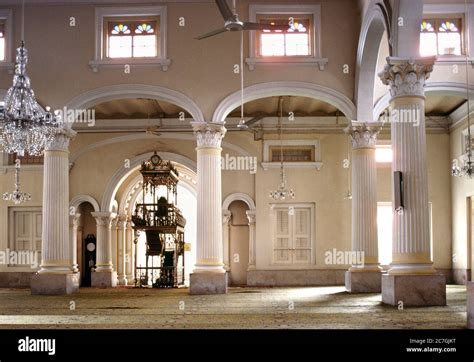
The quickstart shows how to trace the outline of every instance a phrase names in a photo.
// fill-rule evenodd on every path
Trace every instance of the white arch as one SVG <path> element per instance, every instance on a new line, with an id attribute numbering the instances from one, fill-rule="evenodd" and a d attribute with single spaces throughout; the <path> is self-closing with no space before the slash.
<path id="1" fill-rule="evenodd" d="M 151 85 L 139 84 L 116 84 L 118 85 L 107 86 L 94 89 L 86 92 L 74 98 L 64 106 L 70 109 L 85 109 L 97 104 L 113 100 L 129 98 L 149 98 L 162 100 L 176 105 L 189 112 L 195 122 L 205 122 L 204 117 L 202 112 L 195 102 L 190 98 L 182 93 L 163 87 Z"/>
<path id="2" fill-rule="evenodd" d="M 389 25 L 386 20 L 386 14 L 384 14 L 382 5 L 378 3 L 372 3 L 364 18 L 359 39 L 356 70 L 356 81 L 355 96 L 357 107 L 357 121 L 373 122 L 378 118 L 373 118 L 374 87 L 377 70 L 377 62 L 382 39 L 385 32 L 390 35 Z"/>
<path id="3" fill-rule="evenodd" d="M 452 82 L 432 82 L 425 85 L 425 94 L 434 94 L 442 96 L 447 96 L 466 97 L 466 84 L 462 83 Z M 389 105 L 391 97 L 390 93 L 386 93 L 383 97 L 380 98 L 374 107 L 373 114 L 374 120 L 377 120 L 379 117 Z M 469 85 L 469 92 L 472 93 L 474 92 L 474 85 Z"/>
<path id="4" fill-rule="evenodd" d="M 248 195 L 244 193 L 234 193 L 229 195 L 228 195 L 223 202 L 222 207 L 223 211 L 228 211 L 229 209 L 230 204 L 235 201 L 242 201 L 246 203 L 249 208 L 249 210 L 255 210 L 256 208 L 255 203 L 252 198 Z"/>
<path id="5" fill-rule="evenodd" d="M 98 203 L 92 196 L 88 195 L 76 195 L 70 202 L 70 207 L 72 207 L 76 210 L 81 204 L 86 202 L 91 204 L 94 208 L 94 212 L 98 212 L 100 211 L 100 207 Z"/>
<path id="6" fill-rule="evenodd" d="M 130 167 L 126 168 L 122 167 L 117 170 L 110 180 L 103 195 L 101 203 L 101 210 L 104 212 L 111 212 L 113 203 L 118 189 L 126 179 L 129 176 L 140 167 L 142 162 L 149 159 L 154 152 L 150 152 L 138 156 L 130 160 Z M 194 161 L 184 156 L 178 154 L 166 152 L 158 152 L 159 156 L 166 160 L 178 163 L 190 169 L 195 172 L 197 172 L 197 166 Z"/>
<path id="7" fill-rule="evenodd" d="M 352 101 L 347 97 L 339 92 L 323 86 L 311 83 L 295 81 L 278 81 L 258 84 L 247 87 L 244 91 L 244 103 L 263 98 L 275 96 L 298 96 L 318 99 L 326 102 L 341 110 L 348 120 L 353 120 L 356 116 L 356 109 Z M 212 123 L 224 123 L 227 116 L 237 107 L 241 104 L 241 93 L 238 91 L 233 93 L 221 101 L 214 113 Z"/>
<path id="8" fill-rule="evenodd" d="M 94 143 L 88 145 L 82 148 L 77 152 L 70 156 L 70 163 L 75 163 L 80 157 L 89 152 L 95 149 L 113 144 L 139 140 L 146 139 L 158 139 L 156 136 L 144 133 L 140 134 L 134 134 L 110 138 Z M 195 142 L 196 140 L 195 136 L 191 134 L 173 133 L 167 133 L 159 136 L 160 140 L 168 139 L 173 140 L 187 140 Z M 244 156 L 250 157 L 252 155 L 241 147 L 233 144 L 224 140 L 222 142 L 222 147 L 230 149 Z"/>

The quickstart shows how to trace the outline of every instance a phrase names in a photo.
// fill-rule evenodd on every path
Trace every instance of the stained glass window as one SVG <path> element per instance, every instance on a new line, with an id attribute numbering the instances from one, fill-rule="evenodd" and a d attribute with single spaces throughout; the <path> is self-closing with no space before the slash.
<path id="1" fill-rule="evenodd" d="M 127 21 L 121 22 L 109 21 L 109 25 L 107 55 L 110 58 L 119 58 L 157 57 L 157 35 L 155 30 L 157 23 L 156 21 Z"/>
<path id="2" fill-rule="evenodd" d="M 279 29 L 266 29 L 258 33 L 259 56 L 308 56 L 312 54 L 311 44 L 311 35 L 309 31 L 312 19 L 309 17 L 276 16 L 272 18 L 261 17 L 257 19 L 261 23 L 279 27 Z"/>
<path id="3" fill-rule="evenodd" d="M 420 44 L 420 55 L 424 56 L 445 55 L 462 55 L 462 50 L 461 19 L 424 19 L 421 25 Z"/>

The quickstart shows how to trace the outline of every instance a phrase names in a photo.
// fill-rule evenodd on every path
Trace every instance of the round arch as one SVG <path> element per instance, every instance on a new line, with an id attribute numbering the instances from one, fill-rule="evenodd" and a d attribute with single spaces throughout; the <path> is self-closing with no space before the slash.
<path id="1" fill-rule="evenodd" d="M 244 89 L 244 103 L 263 98 L 275 96 L 286 96 L 284 95 L 306 97 L 318 99 L 327 102 L 340 110 L 345 116 L 349 120 L 355 119 L 356 115 L 356 108 L 351 100 L 340 92 L 331 89 L 323 86 L 311 83 L 295 81 L 280 81 L 274 82 L 262 83 L 250 86 Z M 224 123 L 227 116 L 237 107 L 241 104 L 241 91 L 236 91 L 221 101 L 214 113 L 212 123 Z"/>
<path id="2" fill-rule="evenodd" d="M 244 193 L 235 193 L 228 195 L 224 200 L 222 206 L 223 211 L 228 211 L 229 209 L 230 204 L 235 201 L 242 201 L 246 203 L 249 208 L 249 210 L 255 210 L 256 208 L 255 203 L 252 198 L 248 195 Z"/>
<path id="3" fill-rule="evenodd" d="M 379 2 L 372 2 L 364 18 L 359 39 L 356 70 L 356 87 L 355 96 L 357 107 L 357 121 L 371 122 L 376 120 L 373 116 L 373 112 L 374 87 L 377 70 L 377 63 L 382 40 L 384 33 L 388 34 L 388 39 L 390 39 L 390 31 L 389 14 L 383 3 Z M 391 47 L 389 43 L 389 51 L 391 54 Z"/>
<path id="4" fill-rule="evenodd" d="M 130 98 L 144 98 L 159 99 L 176 105 L 189 112 L 194 122 L 205 122 L 203 114 L 201 110 L 193 100 L 184 94 L 174 90 L 159 86 L 140 84 L 117 84 L 98 88 L 88 91 L 74 98 L 65 105 L 66 108 L 73 109 L 85 109 L 100 103 L 119 99 Z"/>
<path id="5" fill-rule="evenodd" d="M 434 94 L 443 96 L 447 96 L 466 97 L 466 84 L 462 83 L 452 82 L 432 82 L 425 85 L 425 94 Z M 389 105 L 391 97 L 390 93 L 386 93 L 376 104 L 373 110 L 373 114 L 374 120 L 378 119 L 379 117 Z M 474 92 L 474 84 L 468 87 L 470 93 Z"/>
<path id="6" fill-rule="evenodd" d="M 149 152 L 138 156 L 130 160 L 130 167 L 126 168 L 120 167 L 115 173 L 110 180 L 105 190 L 101 203 L 101 210 L 104 212 L 111 212 L 117 191 L 126 179 L 128 177 L 141 166 L 142 162 L 147 160 L 152 156 L 153 152 Z M 166 152 L 158 152 L 158 155 L 164 159 L 181 164 L 194 172 L 197 172 L 197 166 L 194 161 L 184 156 L 178 154 Z"/>
<path id="7" fill-rule="evenodd" d="M 76 195 L 70 202 L 70 208 L 74 208 L 74 210 L 77 210 L 81 204 L 86 202 L 90 204 L 91 204 L 94 209 L 94 212 L 100 212 L 100 207 L 98 203 L 92 196 L 88 195 Z"/>

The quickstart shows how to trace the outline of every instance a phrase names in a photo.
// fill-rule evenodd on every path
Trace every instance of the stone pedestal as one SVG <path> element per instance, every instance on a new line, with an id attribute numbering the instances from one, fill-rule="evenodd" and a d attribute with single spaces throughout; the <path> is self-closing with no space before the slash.
<path id="1" fill-rule="evenodd" d="M 470 329 L 474 329 L 474 282 L 468 282 L 467 285 L 467 328 Z"/>
<path id="2" fill-rule="evenodd" d="M 79 273 L 71 273 L 69 274 L 36 274 L 32 276 L 31 281 L 31 295 L 58 295 L 71 294 L 77 292 L 79 288 Z"/>
<path id="3" fill-rule="evenodd" d="M 382 302 L 390 305 L 399 306 L 401 301 L 404 307 L 408 307 L 413 306 L 417 307 L 422 306 L 446 306 L 446 282 L 444 274 L 424 275 L 394 275 L 384 274 L 382 277 Z"/>
<path id="4" fill-rule="evenodd" d="M 381 285 L 382 275 L 380 271 L 346 271 L 345 276 L 345 283 L 346 291 L 350 293 L 381 293 Z"/>
<path id="5" fill-rule="evenodd" d="M 91 275 L 91 286 L 94 287 L 101 288 L 105 288 L 116 287 L 117 285 L 117 273 L 115 272 L 93 272 Z"/>
<path id="6" fill-rule="evenodd" d="M 211 294 L 223 294 L 227 293 L 228 279 L 227 273 L 192 273 L 190 276 L 190 294 L 204 295 Z"/>

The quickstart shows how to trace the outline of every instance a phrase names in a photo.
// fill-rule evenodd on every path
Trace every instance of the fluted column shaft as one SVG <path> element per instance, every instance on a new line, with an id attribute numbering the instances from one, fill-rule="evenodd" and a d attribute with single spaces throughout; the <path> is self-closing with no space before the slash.
<path id="1" fill-rule="evenodd" d="M 222 221 L 222 211 L 221 204 L 222 200 L 221 179 L 221 143 L 226 131 L 223 125 L 213 124 L 193 123 L 194 131 L 197 141 L 197 175 L 198 173 L 197 192 L 197 258 L 194 273 L 204 272 L 225 273 L 223 258 Z"/>
<path id="2" fill-rule="evenodd" d="M 230 211 L 225 209 L 222 213 L 223 243 L 224 265 L 224 269 L 225 267 L 226 271 L 230 271 L 230 234 L 229 236 L 230 230 L 230 222 L 232 215 Z"/>
<path id="3" fill-rule="evenodd" d="M 125 276 L 125 265 L 126 243 L 126 216 L 121 215 L 118 217 L 117 228 L 117 267 L 118 279 L 119 285 L 127 285 L 127 280 Z"/>
<path id="4" fill-rule="evenodd" d="M 93 212 L 91 215 L 96 219 L 97 227 L 97 242 L 96 265 L 96 272 L 113 272 L 112 255 L 112 247 L 111 236 L 112 231 L 111 229 L 113 220 L 115 219 L 116 215 L 115 213 L 105 212 Z"/>
<path id="5" fill-rule="evenodd" d="M 44 155 L 43 178 L 42 234 L 42 256 L 41 267 L 39 271 L 40 274 L 56 273 L 72 273 L 73 264 L 70 239 L 69 222 L 69 154 L 68 150 L 70 139 L 74 136 L 75 132 L 67 129 L 63 129 L 56 134 L 52 143 L 45 148 Z"/>
<path id="6" fill-rule="evenodd" d="M 392 264 L 389 274 L 435 274 L 431 261 L 427 170 L 425 116 L 425 101 L 424 90 L 425 82 L 433 68 L 434 58 L 409 59 L 387 58 L 388 63 L 380 76 L 385 85 L 389 85 L 392 98 L 390 104 L 390 113 L 393 155 L 392 172 L 401 171 L 403 179 L 402 191 L 404 206 L 403 212 L 393 213 L 393 237 Z"/>
<path id="7" fill-rule="evenodd" d="M 360 253 L 364 256 L 364 265 L 353 265 L 350 270 L 379 270 L 378 253 L 377 220 L 377 186 L 375 152 L 376 142 L 379 128 L 354 123 L 345 130 L 351 137 L 353 150 L 352 151 L 352 251 Z"/>
<path id="8" fill-rule="evenodd" d="M 129 285 L 134 285 L 134 257 L 133 252 L 134 236 L 134 232 L 131 221 L 127 219 L 125 230 L 125 271 L 127 283 Z"/>
<path id="9" fill-rule="evenodd" d="M 76 274 L 79 270 L 77 260 L 77 240 L 78 226 L 81 214 L 73 214 L 75 215 L 70 215 L 70 236 L 71 250 L 73 270 Z"/>
<path id="10" fill-rule="evenodd" d="M 256 229 L 255 231 L 256 221 L 256 211 L 254 210 L 247 210 L 246 213 L 248 221 L 249 231 L 249 257 L 248 270 L 255 270 L 256 268 L 256 244 L 255 246 L 256 240 L 255 235 Z"/>

